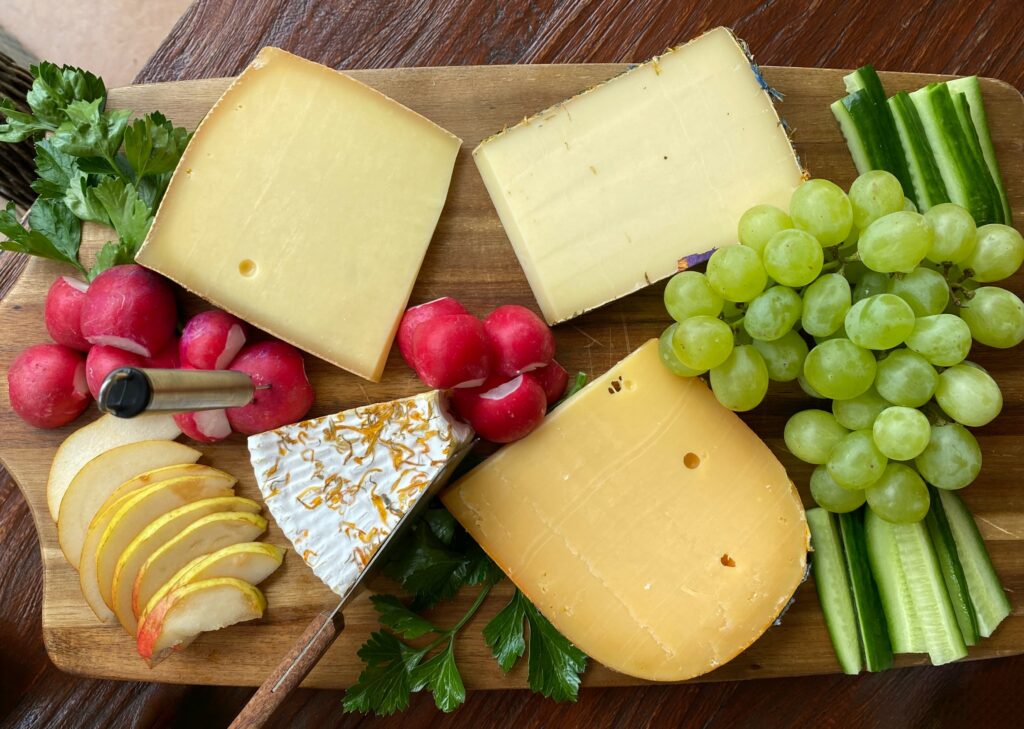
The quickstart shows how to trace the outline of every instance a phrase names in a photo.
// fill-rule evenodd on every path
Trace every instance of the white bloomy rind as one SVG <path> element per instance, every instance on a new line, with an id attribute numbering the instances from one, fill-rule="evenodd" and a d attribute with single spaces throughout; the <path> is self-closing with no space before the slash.
<path id="1" fill-rule="evenodd" d="M 348 594 L 378 548 L 419 500 L 431 482 L 472 437 L 472 429 L 450 417 L 441 392 L 433 391 L 416 396 L 367 406 L 290 425 L 249 437 L 248 444 L 258 487 L 272 515 L 297 552 L 327 586 L 342 597 Z"/>

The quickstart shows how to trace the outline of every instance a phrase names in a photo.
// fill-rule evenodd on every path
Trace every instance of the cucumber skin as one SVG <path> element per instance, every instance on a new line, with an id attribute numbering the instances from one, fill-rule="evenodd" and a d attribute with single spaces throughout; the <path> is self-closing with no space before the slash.
<path id="1" fill-rule="evenodd" d="M 838 661 L 844 673 L 851 675 L 857 675 L 863 667 L 859 637 L 852 596 L 834 516 L 823 509 L 815 508 L 806 511 L 806 520 L 811 533 L 812 549 L 811 566 L 827 629 Z"/>
<path id="2" fill-rule="evenodd" d="M 925 523 L 932 540 L 950 599 L 964 642 L 968 646 L 974 646 L 979 640 L 979 629 L 975 609 L 971 599 L 963 567 L 960 561 L 957 547 L 941 500 L 934 487 L 930 487 L 931 502 L 929 510 L 925 518 Z"/>
<path id="3" fill-rule="evenodd" d="M 839 515 L 840 530 L 855 610 L 867 671 L 876 672 L 891 668 L 893 663 L 893 653 L 877 588 L 869 565 L 864 527 L 864 512 L 865 506 L 855 512 Z"/>
<path id="4" fill-rule="evenodd" d="M 927 649 L 924 637 L 918 624 L 910 594 L 906 587 L 906 581 L 894 538 L 888 523 L 869 510 L 865 514 L 865 534 L 869 562 L 877 585 L 893 651 L 897 653 L 924 653 Z"/>
<path id="5" fill-rule="evenodd" d="M 968 98 L 965 94 L 959 93 L 952 96 L 953 104 L 960 121 L 969 150 L 974 159 L 975 165 L 981 172 L 981 180 L 992 203 L 993 223 L 1005 223 L 999 189 L 986 162 Z"/>
<path id="6" fill-rule="evenodd" d="M 1011 611 L 1012 607 L 992 563 L 973 517 L 957 492 L 940 490 L 938 494 L 944 508 L 964 571 L 973 605 L 976 612 L 980 636 L 988 638 Z"/>
<path id="7" fill-rule="evenodd" d="M 888 100 L 896 125 L 903 151 L 908 161 L 908 168 L 915 181 L 915 190 L 919 199 L 915 201 L 921 213 L 940 203 L 950 202 L 949 196 L 934 157 L 934 153 L 928 140 L 916 108 L 906 92 L 899 92 Z M 917 169 L 917 175 L 912 171 Z"/>

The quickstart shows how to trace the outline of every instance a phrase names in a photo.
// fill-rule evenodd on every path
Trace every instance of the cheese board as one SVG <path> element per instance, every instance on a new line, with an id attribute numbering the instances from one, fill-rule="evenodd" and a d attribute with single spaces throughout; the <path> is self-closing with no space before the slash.
<path id="1" fill-rule="evenodd" d="M 414 304 L 455 292 L 470 311 L 482 315 L 501 302 L 536 308 L 536 302 L 469 153 L 482 139 L 528 115 L 623 72 L 625 64 L 590 65 L 460 67 L 351 71 L 351 75 L 448 129 L 462 139 L 446 206 L 411 297 Z M 24 424 L 11 409 L 5 391 L 0 421 L 5 433 L 0 458 L 21 487 L 35 519 L 44 565 L 43 633 L 49 655 L 62 670 L 97 677 L 168 682 L 258 685 L 315 615 L 337 600 L 292 551 L 263 587 L 270 607 L 262 620 L 203 635 L 187 650 L 151 669 L 136 655 L 134 643 L 116 626 L 100 626 L 81 595 L 77 574 L 64 558 L 46 505 L 45 482 L 54 451 L 74 426 L 44 432 Z M 986 466 L 964 497 L 977 519 L 998 573 L 1012 599 L 1012 613 L 993 636 L 970 650 L 970 659 L 1024 653 L 1024 495 L 1015 486 L 1024 475 L 1018 456 L 1024 429 L 1024 369 L 1012 350 L 983 349 L 974 358 L 997 376 L 1005 399 L 1003 417 L 977 433 Z M 763 67 L 764 79 L 784 97 L 778 108 L 789 128 L 801 161 L 813 176 L 829 178 L 846 187 L 856 172 L 828 106 L 843 93 L 843 70 Z M 667 325 L 660 283 L 555 327 L 560 361 L 569 369 L 597 377 Z M 784 619 L 736 659 L 699 680 L 727 680 L 836 672 L 838 666 L 811 583 L 803 583 Z M 368 382 L 311 357 L 308 372 L 317 394 L 311 417 L 422 391 L 422 387 L 394 349 L 379 383 Z M 982 83 L 989 123 L 1014 214 L 1024 216 L 1024 101 L 1013 87 L 987 78 Z M 0 322 L 4 332 L 0 360 L 5 370 L 23 346 L 46 339 L 42 308 L 46 290 L 61 267 L 34 258 L 3 301 Z M 158 109 L 183 126 L 193 130 L 231 82 L 229 78 L 121 88 L 110 92 L 109 106 L 143 112 Z M 346 630 L 306 679 L 306 687 L 350 686 L 363 666 L 354 653 L 379 622 L 365 594 L 345 608 Z M 793 383 L 773 389 L 765 404 L 742 417 L 780 458 L 810 506 L 807 484 L 810 468 L 787 453 L 781 438 L 785 421 L 809 400 Z M 505 688 L 526 686 L 525 664 L 505 676 L 475 630 L 460 637 L 456 648 L 468 688 Z M 238 495 L 259 499 L 242 436 L 234 435 L 220 443 L 202 446 L 203 462 L 239 476 Z M 642 682 L 592 662 L 583 685 L 628 685 Z M 888 91 L 909 90 L 946 77 L 897 73 L 881 74 Z M 86 265 L 109 235 L 104 229 L 86 226 L 81 254 Z M 447 624 L 462 614 L 472 597 L 464 594 L 434 611 L 439 623 Z M 476 615 L 473 624 L 484 625 L 504 602 L 496 598 Z M 267 540 L 287 548 L 290 543 L 273 523 Z M 928 657 L 901 655 L 896 665 L 926 663 Z M 187 314 L 204 307 L 196 297 L 184 298 Z M 397 587 L 381 577 L 369 587 L 393 592 Z M 1019 273 L 1005 285 L 1018 292 L 1024 277 Z M 500 596 L 512 594 L 507 581 L 495 589 Z"/>

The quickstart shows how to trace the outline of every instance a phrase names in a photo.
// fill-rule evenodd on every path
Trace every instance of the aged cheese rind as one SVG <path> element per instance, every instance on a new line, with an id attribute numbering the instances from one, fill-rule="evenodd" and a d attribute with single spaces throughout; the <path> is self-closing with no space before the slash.
<path id="1" fill-rule="evenodd" d="M 461 140 L 423 117 L 351 77 L 274 48 L 264 48 L 207 115 L 181 159 L 137 261 L 165 275 L 217 305 L 307 351 L 367 379 L 379 380 L 395 333 L 445 201 Z"/>
<path id="2" fill-rule="evenodd" d="M 426 491 L 432 481 L 472 438 L 472 430 L 449 417 L 443 398 L 437 390 L 417 396 L 370 405 L 290 425 L 252 436 L 247 440 L 258 487 L 275 521 L 291 542 L 296 551 L 326 585 L 343 598 L 348 594 L 377 550 Z"/>
<path id="3" fill-rule="evenodd" d="M 801 182 L 802 170 L 770 98 L 741 45 L 727 29 L 719 28 L 545 111 L 479 144 L 473 156 L 503 225 L 548 323 L 557 323 L 618 298 L 674 273 L 678 260 L 736 242 L 736 226 L 744 210 L 763 202 L 787 209 L 791 192 Z"/>
<path id="4" fill-rule="evenodd" d="M 721 406 L 701 380 L 675 377 L 661 365 L 653 339 L 559 408 L 530 436 L 501 450 L 442 494 L 445 505 L 524 593 L 561 632 L 587 654 L 616 671 L 651 680 L 681 680 L 700 675 L 732 659 L 762 634 L 783 611 L 804 575 L 809 536 L 800 499 L 782 465 L 734 413 Z"/>

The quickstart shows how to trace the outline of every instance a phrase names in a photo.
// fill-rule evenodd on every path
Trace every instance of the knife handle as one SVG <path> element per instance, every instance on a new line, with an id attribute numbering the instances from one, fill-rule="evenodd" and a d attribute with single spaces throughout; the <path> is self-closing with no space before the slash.
<path id="1" fill-rule="evenodd" d="M 265 724 L 284 700 L 304 679 L 343 630 L 344 620 L 341 610 L 334 606 L 317 614 L 278 665 L 249 700 L 231 724 L 229 729 L 257 729 Z"/>

